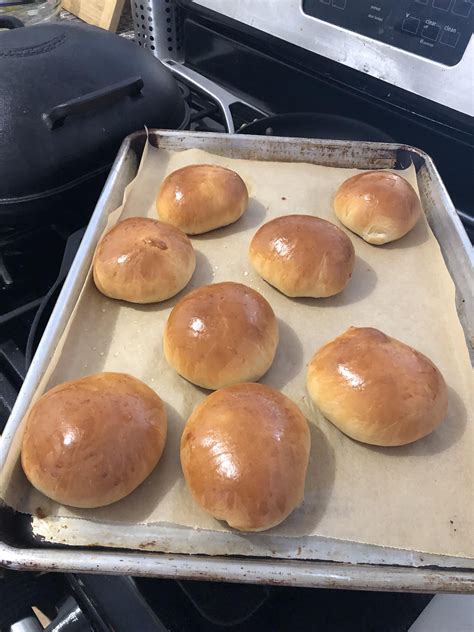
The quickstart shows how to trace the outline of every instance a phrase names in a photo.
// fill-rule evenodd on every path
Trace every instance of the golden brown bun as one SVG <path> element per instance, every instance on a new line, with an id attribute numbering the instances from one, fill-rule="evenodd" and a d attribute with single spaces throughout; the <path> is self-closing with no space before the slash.
<path id="1" fill-rule="evenodd" d="M 169 174 L 162 183 L 156 202 L 158 214 L 161 220 L 178 228 L 190 235 L 204 233 L 231 224 L 240 218 L 247 208 L 248 200 L 248 194 L 246 186 L 238 174 L 233 171 L 220 166 L 203 164 L 187 166 Z"/>
<path id="2" fill-rule="evenodd" d="M 181 462 L 186 481 L 193 496 L 199 505 L 217 519 L 227 521 L 230 526 L 243 531 L 261 531 L 279 524 L 303 501 L 305 478 L 310 449 L 310 432 L 305 418 L 297 406 L 280 392 L 260 384 L 239 384 L 216 391 L 196 408 L 186 424 L 181 441 Z"/>
<path id="3" fill-rule="evenodd" d="M 93 275 L 95 283 L 100 292 L 111 298 L 124 300 L 135 303 L 151 303 L 165 300 L 173 296 L 183 289 L 190 280 L 195 268 L 195 253 L 189 238 L 181 231 L 162 222 L 147 218 L 135 217 L 121 221 L 101 239 L 97 247 L 93 264 Z"/>
<path id="4" fill-rule="evenodd" d="M 158 395 L 138 379 L 122 373 L 100 373 L 61 384 L 47 392 L 33 405 L 28 416 L 22 444 L 21 459 L 25 474 L 35 488 L 58 503 L 83 508 L 90 508 L 108 505 L 126 496 L 145 480 L 159 462 L 165 443 L 167 430 L 167 417 L 163 403 Z"/>
<path id="5" fill-rule="evenodd" d="M 413 442 L 429 434 L 445 418 L 447 411 L 447 387 L 439 370 L 427 357 L 407 345 L 372 328 L 351 328 L 321 348 L 314 356 L 308 368 L 307 385 L 310 396 L 323 415 L 347 435 L 359 441 L 380 446 L 398 446 Z"/>
<path id="6" fill-rule="evenodd" d="M 243 381 L 257 381 L 269 369 L 273 361 L 278 343 L 278 325 L 272 308 L 258 292 L 242 284 L 230 282 L 225 282 L 201 287 L 184 296 L 173 309 L 166 324 L 164 335 L 164 351 L 167 361 L 179 374 L 196 385 L 213 390 Z"/>
<path id="7" fill-rule="evenodd" d="M 292 297 L 329 297 L 341 292 L 349 282 L 354 267 L 355 257 L 354 247 L 345 233 L 333 224 L 320 218 L 304 215 L 288 215 L 271 220 L 262 226 L 256 233 L 251 242 L 249 252 L 252 264 L 261 277 L 286 295 Z"/>
<path id="8" fill-rule="evenodd" d="M 416 224 L 422 213 L 421 203 L 413 187 L 401 176 L 385 171 L 373 171 L 359 174 L 348 179 L 338 188 L 334 201 L 334 209 L 338 218 L 345 226 L 371 244 L 379 245 L 399 239 L 409 232 Z"/>

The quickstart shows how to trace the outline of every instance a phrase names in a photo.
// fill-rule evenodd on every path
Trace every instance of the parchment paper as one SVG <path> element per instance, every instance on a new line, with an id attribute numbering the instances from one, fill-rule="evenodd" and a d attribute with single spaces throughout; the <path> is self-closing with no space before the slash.
<path id="1" fill-rule="evenodd" d="M 89 276 L 65 334 L 35 397 L 60 382 L 100 371 L 125 371 L 143 380 L 164 399 L 169 415 L 169 433 L 164 455 L 154 473 L 129 498 L 99 510 L 76 510 L 59 506 L 32 489 L 17 464 L 4 492 L 7 502 L 22 511 L 51 516 L 74 517 L 108 524 L 108 542 L 113 539 L 114 523 L 165 523 L 218 531 L 232 531 L 206 514 L 193 501 L 186 488 L 179 464 L 179 441 L 186 418 L 207 393 L 182 379 L 167 365 L 162 352 L 162 331 L 170 310 L 181 295 L 200 285 L 227 280 L 239 281 L 256 289 L 268 299 L 280 321 L 280 342 L 275 362 L 262 381 L 281 390 L 299 405 L 311 424 L 312 448 L 304 505 L 269 533 L 273 536 L 318 536 L 450 556 L 474 557 L 473 473 L 472 374 L 466 345 L 455 307 L 455 290 L 437 243 L 424 217 L 404 239 L 382 247 L 371 246 L 348 231 L 358 257 L 351 283 L 341 295 L 327 299 L 289 299 L 260 279 L 247 260 L 250 238 L 264 221 L 289 213 L 313 214 L 338 223 L 330 204 L 338 185 L 358 171 L 311 165 L 230 159 L 196 150 L 172 153 L 149 146 L 136 179 L 128 188 L 123 208 L 112 215 L 109 225 L 121 218 L 138 215 L 156 217 L 154 199 L 163 177 L 170 172 L 187 164 L 214 163 L 234 169 L 244 178 L 251 199 L 246 213 L 236 224 L 192 239 L 197 255 L 197 268 L 190 284 L 179 296 L 159 305 L 137 306 L 106 298 L 98 292 Z M 305 389 L 305 369 L 315 350 L 351 326 L 374 326 L 424 352 L 440 367 L 449 387 L 449 414 L 444 423 L 428 437 L 407 447 L 380 448 L 359 444 L 341 433 L 312 408 Z M 411 168 L 403 174 L 416 187 L 416 174 Z M 18 459 L 19 440 L 12 458 Z M 235 538 L 251 538 L 237 532 Z"/>

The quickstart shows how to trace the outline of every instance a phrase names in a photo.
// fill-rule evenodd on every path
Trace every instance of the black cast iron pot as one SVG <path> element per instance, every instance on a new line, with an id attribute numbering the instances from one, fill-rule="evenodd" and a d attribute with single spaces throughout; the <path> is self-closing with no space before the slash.
<path id="1" fill-rule="evenodd" d="M 189 115 L 179 87 L 169 71 L 150 54 L 133 43 L 106 31 L 93 27 L 59 22 L 22 28 L 20 21 L 8 19 L 0 19 L 0 25 L 11 29 L 0 32 L 0 224 L 12 225 L 41 220 L 55 213 L 67 213 L 67 206 L 73 197 L 76 203 L 85 187 L 89 191 L 94 184 L 101 187 L 124 137 L 146 125 L 151 128 L 179 129 L 186 125 Z"/>

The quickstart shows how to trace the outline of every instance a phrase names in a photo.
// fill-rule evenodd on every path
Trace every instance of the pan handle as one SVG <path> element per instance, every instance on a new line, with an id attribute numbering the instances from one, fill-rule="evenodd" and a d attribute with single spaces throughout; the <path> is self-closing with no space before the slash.
<path id="1" fill-rule="evenodd" d="M 48 127 L 52 130 L 62 126 L 67 116 L 87 114 L 96 110 L 100 107 L 108 106 L 127 96 L 131 97 L 135 97 L 140 95 L 144 85 L 142 77 L 134 77 L 126 80 L 76 98 L 54 107 L 48 112 L 43 114 L 43 119 Z"/>

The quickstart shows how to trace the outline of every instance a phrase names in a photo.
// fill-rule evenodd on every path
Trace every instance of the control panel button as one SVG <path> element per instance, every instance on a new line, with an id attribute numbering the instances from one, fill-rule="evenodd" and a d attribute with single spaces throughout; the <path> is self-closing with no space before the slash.
<path id="1" fill-rule="evenodd" d="M 468 17 L 471 11 L 473 4 L 473 0 L 455 0 L 452 10 L 453 14 L 463 17 Z"/>
<path id="2" fill-rule="evenodd" d="M 435 41 L 438 39 L 440 32 L 440 27 L 437 25 L 429 22 L 424 24 L 421 32 L 421 36 L 426 39 L 433 41 Z"/>
<path id="3" fill-rule="evenodd" d="M 457 45 L 460 37 L 460 33 L 453 28 L 446 26 L 442 32 L 440 39 L 440 43 L 455 48 Z"/>
<path id="4" fill-rule="evenodd" d="M 406 15 L 402 25 L 402 30 L 409 33 L 416 35 L 420 24 L 420 20 L 415 17 L 410 15 Z"/>
<path id="5" fill-rule="evenodd" d="M 449 11 L 449 10 L 452 0 L 433 0 L 433 7 L 437 9 L 439 9 L 443 11 Z"/>
<path id="6" fill-rule="evenodd" d="M 332 0 L 332 6 L 339 9 L 343 9 L 342 10 L 346 8 L 346 0 Z"/>
<path id="7" fill-rule="evenodd" d="M 369 9 L 367 13 L 367 20 L 371 22 L 380 24 L 383 23 L 387 15 L 386 8 L 383 3 L 379 1 L 377 2 L 373 1 L 370 5 Z"/>

